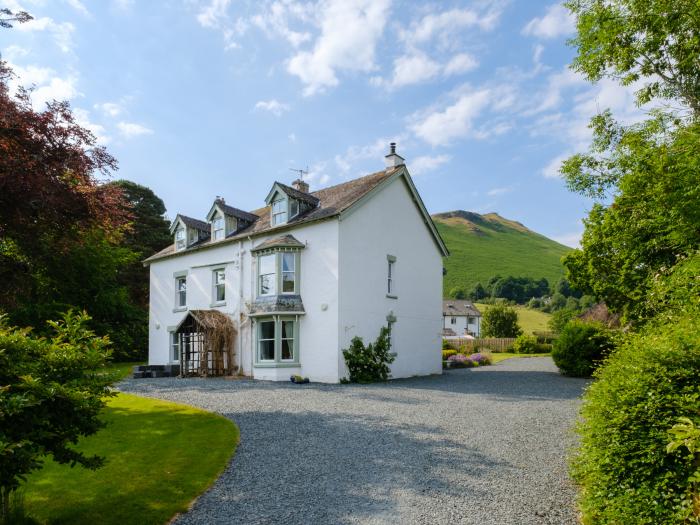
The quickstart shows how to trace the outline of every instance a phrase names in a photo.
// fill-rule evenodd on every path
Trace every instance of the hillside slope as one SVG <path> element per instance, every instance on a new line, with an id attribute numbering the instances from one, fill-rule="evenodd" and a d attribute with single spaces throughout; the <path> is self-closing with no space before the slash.
<path id="1" fill-rule="evenodd" d="M 493 275 L 530 277 L 538 279 L 544 277 L 552 284 L 565 274 L 559 258 L 572 249 L 530 230 L 520 223 L 506 219 L 495 213 L 482 215 L 461 210 L 432 215 L 433 219 L 451 254 L 445 261 L 447 272 L 444 278 L 444 290 L 445 294 L 455 287 L 461 287 L 468 291 L 479 281 L 484 285 Z"/>

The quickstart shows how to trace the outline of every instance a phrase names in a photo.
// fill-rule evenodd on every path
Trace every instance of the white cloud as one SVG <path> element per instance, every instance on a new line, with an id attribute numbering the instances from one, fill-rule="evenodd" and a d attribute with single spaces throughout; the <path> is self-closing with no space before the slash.
<path id="1" fill-rule="evenodd" d="M 479 65 L 478 61 L 472 56 L 466 53 L 460 53 L 451 58 L 444 67 L 443 72 L 445 76 L 451 76 L 465 73 L 474 69 Z"/>
<path id="2" fill-rule="evenodd" d="M 297 139 L 295 133 L 290 133 L 288 136 L 288 140 L 293 143 L 296 143 Z"/>
<path id="3" fill-rule="evenodd" d="M 56 44 L 62 52 L 67 53 L 71 51 L 73 47 L 72 34 L 76 28 L 69 22 L 58 23 L 49 17 L 41 17 L 22 24 L 13 25 L 15 30 L 23 32 L 39 32 L 46 31 L 51 34 Z"/>
<path id="4" fill-rule="evenodd" d="M 413 160 L 408 162 L 410 173 L 416 176 L 420 176 L 428 172 L 432 171 L 449 162 L 452 158 L 448 155 L 442 154 L 441 155 L 431 156 L 427 155 L 417 157 Z"/>
<path id="5" fill-rule="evenodd" d="M 304 94 L 309 96 L 339 84 L 337 72 L 368 72 L 375 69 L 375 46 L 383 32 L 389 8 L 389 0 L 328 0 L 318 5 L 321 31 L 320 35 L 316 40 L 312 50 L 298 52 L 287 62 L 287 72 L 296 76 L 305 84 Z"/>
<path id="6" fill-rule="evenodd" d="M 197 15 L 197 20 L 203 27 L 212 28 L 219 27 L 227 18 L 227 11 L 231 0 L 211 0 L 209 4 L 202 8 Z"/>
<path id="7" fill-rule="evenodd" d="M 112 5 L 116 10 L 125 12 L 130 11 L 134 4 L 134 0 L 112 0 Z"/>
<path id="8" fill-rule="evenodd" d="M 487 109 L 491 101 L 492 92 L 488 89 L 481 89 L 460 96 L 455 103 L 441 110 L 435 110 L 421 117 L 415 118 L 415 123 L 410 127 L 417 137 L 434 146 L 446 145 L 454 139 L 466 136 L 473 131 L 473 120 Z"/>
<path id="9" fill-rule="evenodd" d="M 572 248 L 579 248 L 583 234 L 583 230 L 579 230 L 579 231 L 567 233 L 551 237 L 554 240 L 559 243 Z"/>
<path id="10" fill-rule="evenodd" d="M 508 186 L 504 187 L 500 187 L 494 188 L 488 191 L 487 195 L 491 197 L 499 196 L 510 192 L 514 190 L 513 186 Z"/>
<path id="11" fill-rule="evenodd" d="M 66 1 L 70 6 L 81 14 L 85 16 L 89 16 L 90 14 L 88 10 L 85 6 L 81 1 L 82 0 L 66 0 Z"/>
<path id="12" fill-rule="evenodd" d="M 37 88 L 33 91 L 31 96 L 33 105 L 38 108 L 43 108 L 46 103 L 55 100 L 61 101 L 70 100 L 76 97 L 79 93 L 76 87 L 77 80 L 72 77 L 64 78 L 56 77 L 52 77 L 47 84 Z"/>
<path id="13" fill-rule="evenodd" d="M 264 31 L 268 36 L 279 35 L 288 41 L 293 47 L 297 47 L 303 43 L 311 39 L 311 34 L 306 31 L 298 31 L 291 28 L 291 19 L 301 20 L 307 22 L 313 21 L 314 15 L 313 4 L 304 4 L 297 2 L 286 0 L 288 1 L 276 1 L 271 4 L 268 9 L 256 15 L 252 16 L 250 20 L 252 24 Z"/>
<path id="14" fill-rule="evenodd" d="M 137 123 L 133 123 L 121 121 L 122 122 L 117 123 L 117 127 L 122 136 L 126 138 L 131 138 L 143 135 L 148 135 L 153 134 L 153 130 L 142 125 Z"/>
<path id="15" fill-rule="evenodd" d="M 109 143 L 111 139 L 106 133 L 104 126 L 91 121 L 90 116 L 88 111 L 81 108 L 73 108 L 73 114 L 77 123 L 81 126 L 91 131 L 95 136 L 98 144 L 105 145 Z"/>
<path id="16" fill-rule="evenodd" d="M 549 178 L 553 179 L 560 178 L 559 170 L 563 161 L 572 155 L 569 153 L 563 153 L 553 158 L 542 170 L 542 174 L 545 178 Z"/>
<path id="17" fill-rule="evenodd" d="M 447 37 L 451 33 L 476 26 L 483 30 L 489 30 L 494 27 L 500 15 L 500 9 L 496 7 L 483 14 L 473 9 L 453 9 L 439 13 L 432 13 L 425 16 L 417 22 L 413 23 L 410 28 L 402 32 L 402 39 L 416 43 L 424 43 L 438 36 Z"/>
<path id="18" fill-rule="evenodd" d="M 529 21 L 522 31 L 524 35 L 534 36 L 540 38 L 549 39 L 574 33 L 575 29 L 575 18 L 566 7 L 560 4 L 553 4 L 547 8 L 545 15 L 539 18 L 535 18 Z"/>
<path id="19" fill-rule="evenodd" d="M 119 103 L 109 102 L 103 103 L 94 105 L 94 108 L 99 110 L 106 115 L 111 117 L 115 117 L 122 113 L 123 109 Z"/>
<path id="20" fill-rule="evenodd" d="M 379 77 L 372 77 L 371 83 L 378 86 L 383 86 L 389 89 L 394 89 L 431 80 L 439 76 L 447 77 L 464 73 L 476 67 L 478 63 L 470 54 L 461 53 L 454 56 L 445 64 L 441 64 L 419 51 L 414 51 L 409 54 L 403 55 L 394 60 L 392 77 L 387 81 Z"/>
<path id="21" fill-rule="evenodd" d="M 31 97 L 32 104 L 36 110 L 43 110 L 47 102 L 54 100 L 63 101 L 73 99 L 81 95 L 77 88 L 77 78 L 72 75 L 65 77 L 58 76 L 54 70 L 50 68 L 32 65 L 22 66 L 12 63 L 8 64 L 17 76 L 10 80 L 9 85 L 12 93 L 16 93 L 19 87 L 32 88 Z"/>
<path id="22" fill-rule="evenodd" d="M 289 111 L 290 107 L 286 104 L 282 103 L 275 99 L 273 99 L 266 101 L 258 101 L 255 105 L 255 110 L 260 110 L 267 111 L 278 117 L 282 115 L 284 112 Z"/>

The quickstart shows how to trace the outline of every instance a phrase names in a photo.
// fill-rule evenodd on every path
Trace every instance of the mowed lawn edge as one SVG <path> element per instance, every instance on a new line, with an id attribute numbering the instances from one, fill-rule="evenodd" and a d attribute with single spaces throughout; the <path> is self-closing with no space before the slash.
<path id="1" fill-rule="evenodd" d="M 169 522 L 177 513 L 186 511 L 194 500 L 220 476 L 234 453 L 240 438 L 238 427 L 225 417 L 182 404 L 121 393 L 110 399 L 102 417 L 108 425 L 95 435 L 82 439 L 77 448 L 85 452 L 106 457 L 106 465 L 95 471 L 58 464 L 49 458 L 42 469 L 32 474 L 24 485 L 24 500 L 27 513 L 41 523 L 62 524 L 161 524 Z"/>

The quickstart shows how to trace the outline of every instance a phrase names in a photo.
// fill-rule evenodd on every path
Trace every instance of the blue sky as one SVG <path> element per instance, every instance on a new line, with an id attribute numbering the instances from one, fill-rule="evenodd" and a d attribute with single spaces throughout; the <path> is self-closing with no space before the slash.
<path id="1" fill-rule="evenodd" d="M 553 2 L 492 0 L 433 3 L 386 0 L 255 1 L 217 0 L 156 2 L 129 0 L 0 0 L 0 7 L 28 10 L 36 20 L 0 32 L 0 52 L 20 76 L 16 83 L 36 85 L 32 101 L 40 109 L 49 98 L 69 99 L 78 116 L 120 162 L 116 176 L 149 186 L 165 201 L 170 218 L 179 213 L 203 218 L 216 195 L 223 195 L 229 204 L 245 209 L 259 208 L 273 181 L 290 182 L 296 176 L 289 168 L 308 168 L 312 190 L 382 169 L 389 141 L 396 141 L 430 213 L 460 209 L 483 213 L 494 211 L 561 242 L 575 246 L 583 228 L 581 221 L 592 202 L 568 192 L 556 171 L 561 160 L 589 145 L 588 121 L 595 112 L 610 107 L 623 122 L 639 117 L 631 90 L 605 80 L 593 86 L 566 68 L 574 53 L 566 44 L 575 26 L 564 8 Z"/>

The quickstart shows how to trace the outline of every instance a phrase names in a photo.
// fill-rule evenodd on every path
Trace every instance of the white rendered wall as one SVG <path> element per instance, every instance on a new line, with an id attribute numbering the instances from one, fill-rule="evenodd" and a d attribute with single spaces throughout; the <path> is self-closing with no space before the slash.
<path id="1" fill-rule="evenodd" d="M 366 343 L 375 340 L 381 327 L 387 324 L 387 315 L 392 311 L 397 320 L 393 327 L 394 350 L 398 355 L 391 367 L 392 378 L 441 373 L 442 293 L 442 258 L 437 246 L 404 181 L 400 177 L 340 221 L 340 316 L 339 335 L 341 348 L 347 348 L 353 336 L 361 336 Z M 387 255 L 396 256 L 394 283 L 396 299 L 387 298 Z M 343 356 L 339 353 L 339 368 L 347 375 Z"/>
<path id="2" fill-rule="evenodd" d="M 452 329 L 456 335 L 460 336 L 466 334 L 467 329 L 472 334 L 478 337 L 480 334 L 480 317 L 473 316 L 474 322 L 467 324 L 468 318 L 467 316 L 444 316 L 444 328 Z M 451 321 L 454 318 L 456 321 L 454 325 Z"/>
<path id="3" fill-rule="evenodd" d="M 236 364 L 241 363 L 243 373 L 259 379 L 288 380 L 290 375 L 296 373 L 309 377 L 312 381 L 335 382 L 339 381 L 338 362 L 338 222 L 334 219 L 290 230 L 271 232 L 267 235 L 184 254 L 153 262 L 150 267 L 149 364 L 166 364 L 170 362 L 169 328 L 178 325 L 188 312 L 175 310 L 175 273 L 187 271 L 187 309 L 217 309 L 231 316 L 238 330 L 242 312 L 243 321 L 240 327 L 240 337 L 235 344 Z M 274 369 L 253 367 L 254 337 L 254 322 L 247 314 L 255 292 L 256 261 L 249 250 L 267 239 L 290 233 L 307 246 L 300 253 L 300 292 L 307 314 L 299 317 L 299 343 L 300 367 Z M 212 270 L 222 267 L 226 269 L 226 306 L 212 305 Z"/>

